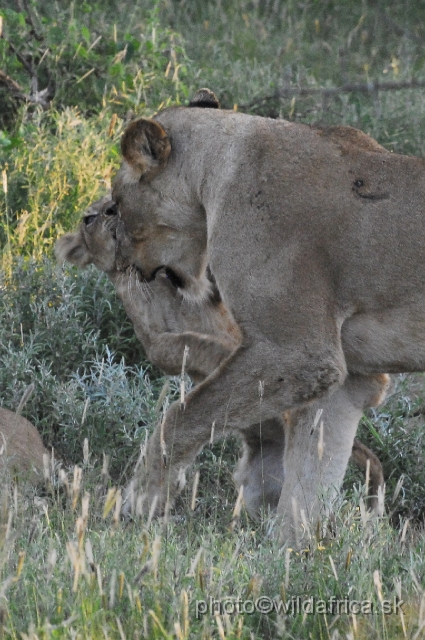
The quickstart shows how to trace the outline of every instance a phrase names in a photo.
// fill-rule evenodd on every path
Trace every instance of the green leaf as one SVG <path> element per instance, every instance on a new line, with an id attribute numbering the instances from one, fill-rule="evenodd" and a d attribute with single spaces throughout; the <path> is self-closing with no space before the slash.
<path id="1" fill-rule="evenodd" d="M 91 37 L 91 35 L 89 30 L 87 27 L 83 26 L 81 29 L 81 33 L 83 37 L 86 41 L 88 43 L 90 43 Z"/>
<path id="2" fill-rule="evenodd" d="M 3 147 L 9 147 L 12 145 L 12 141 L 11 140 L 4 132 L 0 130 L 0 146 Z"/>

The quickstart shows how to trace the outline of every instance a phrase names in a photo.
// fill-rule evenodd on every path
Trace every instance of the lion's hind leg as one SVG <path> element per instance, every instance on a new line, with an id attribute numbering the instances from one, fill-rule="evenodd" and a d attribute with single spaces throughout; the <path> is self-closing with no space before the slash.
<path id="1" fill-rule="evenodd" d="M 379 510 L 379 494 L 384 492 L 384 488 L 385 484 L 382 465 L 378 457 L 366 446 L 355 438 L 353 445 L 351 460 L 360 468 L 364 470 L 366 474 L 368 463 L 369 465 L 368 505 L 372 511 L 378 514 Z"/>
<path id="2" fill-rule="evenodd" d="M 297 412 L 288 412 L 285 422 L 285 447 L 284 462 L 285 478 L 277 511 L 280 523 L 280 539 L 284 542 L 291 540 L 299 541 L 303 532 L 301 526 L 303 518 L 314 525 L 322 514 L 321 492 L 327 492 L 326 499 L 328 508 L 332 497 L 341 485 L 352 449 L 355 434 L 364 409 L 383 401 L 389 385 L 389 377 L 385 375 L 375 376 L 348 376 L 344 384 L 331 395 L 311 405 L 309 409 L 300 409 L 299 412 L 310 411 L 310 419 L 306 420 L 307 414 L 301 419 Z"/>
<path id="3" fill-rule="evenodd" d="M 284 455 L 284 422 L 276 419 L 268 421 L 262 428 L 258 424 L 248 430 L 248 436 L 244 435 L 243 444 L 243 453 L 236 466 L 234 474 L 234 480 L 237 491 L 243 484 L 243 496 L 245 508 L 252 519 L 258 520 L 262 513 L 269 514 L 275 513 L 281 496 L 284 477 L 283 459 Z M 364 444 L 355 437 L 353 444 L 350 460 L 367 475 L 367 467 L 369 463 L 368 507 L 378 515 L 379 509 L 378 493 L 384 491 L 384 479 L 382 465 L 378 457 Z M 303 421 L 308 420 L 311 427 L 312 411 L 308 408 L 300 413 Z M 267 426 L 274 426 L 274 434 Z M 267 434 L 262 437 L 263 429 Z"/>
<path id="4" fill-rule="evenodd" d="M 243 454 L 237 463 L 233 477 L 238 491 L 243 484 L 243 497 L 246 510 L 253 519 L 258 519 L 262 513 L 275 511 L 281 494 L 284 475 L 283 463 L 284 445 L 284 438 L 283 421 L 279 418 L 274 418 L 251 426 L 241 432 L 243 447 Z"/>

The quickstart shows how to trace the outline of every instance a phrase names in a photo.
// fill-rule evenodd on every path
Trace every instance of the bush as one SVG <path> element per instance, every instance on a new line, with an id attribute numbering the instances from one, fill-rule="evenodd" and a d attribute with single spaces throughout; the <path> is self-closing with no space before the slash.
<path id="1" fill-rule="evenodd" d="M 6 146 L 0 154 L 0 162 L 4 163 L 3 180 L 8 192 L 4 188 L 0 198 L 0 208 L 4 211 L 3 221 L 0 225 L 0 243 L 4 246 L 3 259 L 10 262 L 10 255 L 31 256 L 38 259 L 51 252 L 54 241 L 59 234 L 76 226 L 86 206 L 111 187 L 111 176 L 117 165 L 119 156 L 115 138 L 107 136 L 111 118 L 105 111 L 89 119 L 83 117 L 77 109 L 67 109 L 62 112 L 39 113 L 20 127 L 19 140 L 10 151 Z M 119 126 L 116 135 L 121 131 Z"/>
<path id="2" fill-rule="evenodd" d="M 130 447 L 127 431 L 131 431 L 132 437 L 138 437 L 141 425 L 152 424 L 153 417 L 149 412 L 155 404 L 153 389 L 163 384 L 157 371 L 144 361 L 141 347 L 111 285 L 103 275 L 93 269 L 82 271 L 57 267 L 48 260 L 38 262 L 19 259 L 14 265 L 11 277 L 4 277 L 0 284 L 1 297 L 0 312 L 0 358 L 3 364 L 0 370 L 0 405 L 15 410 L 25 390 L 31 383 L 35 383 L 35 391 L 25 408 L 25 415 L 40 429 L 46 443 L 53 444 L 62 456 L 74 462 L 80 459 L 82 442 L 91 432 L 90 443 L 96 456 L 100 457 L 103 450 L 114 453 L 122 465 L 129 453 L 118 450 L 120 445 Z M 83 411 L 87 419 L 82 421 Z M 87 399 L 90 403 L 84 410 Z"/>
<path id="3" fill-rule="evenodd" d="M 102 4 L 76 3 L 56 3 L 48 5 L 34 2 L 23 12 L 7 6 L 2 9 L 4 40 L 0 40 L 0 68 L 21 86 L 22 94 L 28 95 L 37 103 L 36 91 L 48 90 L 44 105 L 53 99 L 53 106 L 59 109 L 78 106 L 83 113 L 97 112 L 108 104 L 123 117 L 130 108 L 137 113 L 147 109 L 152 111 L 162 103 L 178 102 L 188 97 L 185 80 L 190 62 L 186 55 L 181 36 L 160 22 L 159 4 L 147 3 L 139 9 L 123 5 L 108 9 Z"/>

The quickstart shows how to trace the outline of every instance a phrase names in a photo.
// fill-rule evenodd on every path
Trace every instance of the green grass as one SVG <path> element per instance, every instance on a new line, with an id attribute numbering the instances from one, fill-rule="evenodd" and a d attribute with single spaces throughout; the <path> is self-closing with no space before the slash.
<path id="1" fill-rule="evenodd" d="M 210 522 L 198 508 L 192 513 L 187 501 L 182 500 L 178 514 L 167 523 L 155 522 L 147 528 L 141 524 L 122 524 L 113 500 L 98 493 L 96 482 L 102 481 L 91 468 L 85 468 L 80 485 L 71 490 L 72 476 L 68 498 L 57 493 L 49 500 L 35 504 L 3 490 L 0 578 L 2 592 L 6 597 L 2 605 L 2 631 L 5 637 L 20 638 L 22 633 L 43 638 L 102 637 L 197 638 L 293 638 L 324 637 L 402 638 L 404 624 L 408 638 L 413 638 L 423 623 L 421 577 L 425 569 L 420 536 L 409 532 L 405 541 L 400 542 L 400 533 L 385 520 L 370 519 L 358 509 L 358 497 L 350 501 L 343 495 L 339 502 L 331 536 L 320 541 L 312 540 L 309 551 L 298 552 L 278 547 L 267 535 L 267 525 L 253 528 L 244 516 L 231 528 L 223 522 Z M 363 602 L 368 611 L 373 606 L 375 615 L 309 615 L 312 595 L 316 601 Z M 270 601 L 297 602 L 307 609 L 285 615 L 251 610 L 259 597 L 267 608 Z M 405 601 L 401 612 L 382 614 L 382 600 L 392 603 L 398 597 Z M 205 602 L 214 609 L 207 612 Z"/>
<path id="2" fill-rule="evenodd" d="M 425 80 L 425 2 L 388 2 L 336 0 L 314 1 L 185 0 L 49 3 L 6 0 L 0 9 L 5 39 L 0 39 L 0 69 L 13 78 L 25 93 L 31 93 L 31 78 L 10 44 L 36 71 L 39 90 L 51 85 L 55 93 L 49 109 L 16 105 L 0 83 L 0 213 L 0 405 L 15 410 L 30 383 L 36 386 L 23 411 L 67 465 L 68 483 L 54 478 L 53 494 L 35 502 L 32 493 L 3 479 L 0 506 L 0 637 L 9 638 L 327 638 L 421 638 L 424 634 L 424 464 L 423 375 L 401 377 L 388 403 L 365 416 L 358 434 L 382 459 L 387 484 L 385 517 L 371 520 L 363 510 L 361 474 L 350 468 L 327 535 L 302 552 L 282 550 L 270 539 L 270 521 L 254 526 L 244 513 L 232 524 L 235 495 L 230 474 L 239 451 L 234 438 L 202 451 L 169 523 L 120 522 L 112 490 L 126 482 L 146 435 L 158 419 L 158 398 L 167 380 L 147 362 L 109 282 L 92 268 L 83 272 L 54 265 L 51 250 L 57 235 L 76 226 L 86 205 L 108 189 L 119 162 L 119 139 L 127 120 L 135 115 L 150 115 L 166 104 L 183 104 L 195 89 L 207 85 L 217 93 L 223 106 L 274 117 L 280 116 L 308 123 L 345 123 L 367 131 L 389 150 L 425 157 L 425 89 L 372 93 L 343 93 L 324 101 L 320 95 L 281 98 L 276 95 L 286 87 L 335 87 L 350 83 Z M 370 600 L 377 609 L 376 615 L 221 613 L 196 617 L 196 600 L 251 599 L 261 597 Z M 380 582 L 384 601 L 399 595 L 405 602 L 404 615 L 379 613 Z M 194 512 L 191 508 L 193 480 L 198 469 L 200 474 Z M 171 379 L 166 403 L 178 393 L 177 382 Z M 74 464 L 82 468 L 82 484 L 73 483 Z"/>

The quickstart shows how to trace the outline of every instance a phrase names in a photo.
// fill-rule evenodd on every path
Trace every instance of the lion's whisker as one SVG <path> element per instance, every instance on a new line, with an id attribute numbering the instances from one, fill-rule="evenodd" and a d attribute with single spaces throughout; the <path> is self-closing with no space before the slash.
<path id="1" fill-rule="evenodd" d="M 146 281 L 144 281 L 144 284 L 146 289 L 149 293 L 152 298 L 154 297 L 154 293 L 152 288 L 150 284 Z"/>
<path id="2" fill-rule="evenodd" d="M 134 295 L 134 286 L 133 281 L 135 277 L 136 287 L 137 289 L 137 284 L 138 280 L 136 275 L 133 269 L 131 269 L 129 275 L 127 284 L 127 288 L 130 301 L 130 303 L 134 311 L 137 311 L 137 301 Z"/>
<path id="3" fill-rule="evenodd" d="M 146 287 L 145 283 L 138 278 L 136 277 L 136 286 L 141 295 L 149 301 L 151 300 L 151 294 L 147 288 Z"/>

